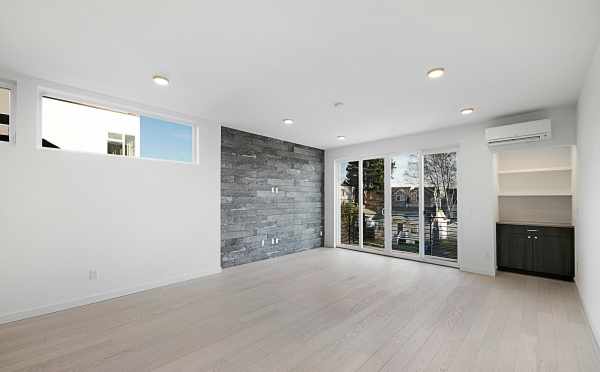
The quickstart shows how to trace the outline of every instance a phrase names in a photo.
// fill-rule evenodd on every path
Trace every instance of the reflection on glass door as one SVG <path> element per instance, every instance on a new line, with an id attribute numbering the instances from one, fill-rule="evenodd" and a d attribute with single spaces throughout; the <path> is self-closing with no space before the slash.
<path id="1" fill-rule="evenodd" d="M 392 251 L 407 252 L 418 254 L 420 246 L 419 219 L 420 168 L 418 152 L 404 155 L 395 156 L 391 158 L 391 216 L 392 242 L 391 247 Z"/>
<path id="2" fill-rule="evenodd" d="M 359 239 L 359 161 L 353 161 L 351 162 L 341 162 L 339 168 L 339 179 L 338 189 L 340 213 L 340 228 L 339 235 L 340 243 L 344 245 L 354 246 L 358 247 L 360 242 Z"/>
<path id="3" fill-rule="evenodd" d="M 363 212 L 363 247 L 374 248 L 383 250 L 385 245 L 384 211 L 385 195 L 385 162 L 383 158 L 375 159 L 363 160 L 363 186 L 362 190 Z"/>
<path id="4" fill-rule="evenodd" d="M 444 152 L 440 153 L 424 154 L 423 160 L 424 204 L 424 248 L 426 256 L 457 260 L 457 233 L 458 229 L 457 206 L 457 177 L 456 152 Z"/>

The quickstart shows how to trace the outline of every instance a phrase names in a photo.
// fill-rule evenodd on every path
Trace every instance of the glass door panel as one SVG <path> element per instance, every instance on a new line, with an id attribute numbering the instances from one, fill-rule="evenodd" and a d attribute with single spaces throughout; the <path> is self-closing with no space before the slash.
<path id="1" fill-rule="evenodd" d="M 457 201 L 457 175 L 456 152 L 445 152 L 441 153 L 424 154 L 423 160 L 424 204 L 424 254 L 428 256 L 453 260 L 457 260 L 457 234 L 458 230 Z"/>
<path id="2" fill-rule="evenodd" d="M 385 245 L 384 202 L 385 204 L 385 162 L 383 158 L 375 159 L 363 160 L 363 175 L 362 179 L 363 183 L 362 194 L 363 210 L 363 246 L 365 247 L 383 250 Z"/>
<path id="3" fill-rule="evenodd" d="M 420 176 L 419 155 L 420 154 L 416 153 L 402 155 L 391 157 L 391 219 L 392 239 L 391 250 L 399 252 L 406 252 L 418 254 L 420 245 L 419 210 Z"/>
<path id="4" fill-rule="evenodd" d="M 339 238 L 342 245 L 359 247 L 359 161 L 353 161 L 351 162 L 341 162 L 339 168 L 339 182 L 338 189 L 340 213 L 340 225 Z"/>

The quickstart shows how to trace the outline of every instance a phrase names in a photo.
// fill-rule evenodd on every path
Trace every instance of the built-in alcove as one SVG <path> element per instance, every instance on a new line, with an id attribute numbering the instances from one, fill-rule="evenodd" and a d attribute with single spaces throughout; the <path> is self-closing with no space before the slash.
<path id="1" fill-rule="evenodd" d="M 497 167 L 498 207 L 498 221 L 504 223 L 516 223 L 567 226 L 573 225 L 573 205 L 575 161 L 574 154 L 574 147 L 570 146 L 546 148 L 533 147 L 525 150 L 504 151 L 496 153 Z"/>
<path id="2" fill-rule="evenodd" d="M 497 170 L 498 205 L 497 244 L 497 266 L 499 270 L 510 271 L 567 280 L 573 280 L 575 273 L 574 234 L 574 198 L 575 152 L 572 146 L 548 148 L 533 145 L 526 150 L 496 152 Z"/>

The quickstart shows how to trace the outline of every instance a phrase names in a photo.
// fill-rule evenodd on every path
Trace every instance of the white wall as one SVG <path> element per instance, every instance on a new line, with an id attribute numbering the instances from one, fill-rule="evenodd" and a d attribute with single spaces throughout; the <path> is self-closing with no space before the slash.
<path id="1" fill-rule="evenodd" d="M 600 196 L 598 192 L 600 185 L 600 49 L 599 47 L 588 75 L 578 103 L 578 113 L 577 160 L 578 164 L 577 181 L 577 197 L 580 202 L 577 210 L 576 248 L 578 263 L 578 271 L 576 279 L 582 301 L 597 340 L 600 340 L 600 239 L 597 231 L 598 227 L 598 215 L 600 211 Z"/>
<path id="2" fill-rule="evenodd" d="M 220 127 L 215 123 L 207 123 L 191 118 L 172 118 L 196 123 L 199 133 L 199 165 L 164 161 L 146 160 L 40 149 L 39 110 L 39 86 L 91 97 L 98 101 L 133 107 L 130 103 L 52 84 L 0 70 L 0 78 L 16 81 L 15 143 L 0 143 L 0 323 L 29 316 L 220 271 Z M 173 115 L 138 105 L 135 108 L 166 117 Z M 98 280 L 88 280 L 89 270 L 97 270 Z"/>
<path id="3" fill-rule="evenodd" d="M 335 205 L 334 164 L 339 159 L 353 160 L 364 157 L 403 153 L 419 150 L 432 150 L 453 147 L 459 147 L 458 171 L 459 185 L 458 205 L 459 213 L 459 261 L 461 270 L 491 275 L 495 275 L 495 229 L 497 202 L 493 158 L 492 153 L 486 143 L 484 131 L 486 127 L 550 117 L 553 128 L 553 139 L 538 146 L 574 145 L 576 138 L 575 126 L 576 116 L 574 107 L 562 107 L 498 119 L 491 122 L 436 131 L 327 150 L 325 154 L 325 238 L 326 246 L 334 246 L 334 209 Z"/>

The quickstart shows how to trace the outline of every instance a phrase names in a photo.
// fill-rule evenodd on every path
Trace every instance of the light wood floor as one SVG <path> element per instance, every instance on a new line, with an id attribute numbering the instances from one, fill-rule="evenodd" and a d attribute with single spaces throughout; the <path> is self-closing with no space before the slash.
<path id="1" fill-rule="evenodd" d="M 340 249 L 319 249 L 224 270 L 221 274 L 44 316 L 0 326 L 0 370 L 101 371 L 370 371 L 600 371 L 591 333 L 582 311 L 575 286 L 571 283 L 503 273 L 495 278 L 463 273 L 454 269 Z"/>

